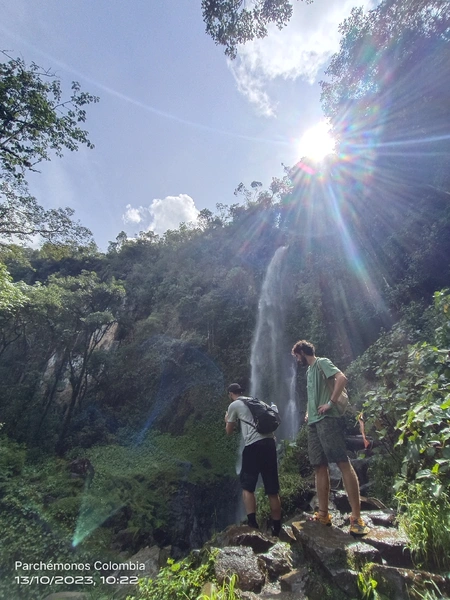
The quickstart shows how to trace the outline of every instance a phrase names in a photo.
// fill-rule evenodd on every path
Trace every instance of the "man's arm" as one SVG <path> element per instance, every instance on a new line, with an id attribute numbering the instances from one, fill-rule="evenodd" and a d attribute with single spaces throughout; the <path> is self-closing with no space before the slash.
<path id="1" fill-rule="evenodd" d="M 331 402 L 336 402 L 346 385 L 348 381 L 346 377 L 342 372 L 338 372 L 334 378 L 334 388 L 330 398 Z"/>
<path id="2" fill-rule="evenodd" d="M 230 435 L 235 431 L 236 427 L 236 423 L 227 423 L 226 426 L 226 431 L 227 435 Z"/>
<path id="3" fill-rule="evenodd" d="M 228 412 L 226 412 L 225 415 L 226 433 L 227 435 L 231 435 L 235 430 L 236 428 L 236 422 L 228 422 Z"/>
<path id="4" fill-rule="evenodd" d="M 335 374 L 334 379 L 334 386 L 333 391 L 330 398 L 331 402 L 333 403 L 338 399 L 346 385 L 348 381 L 346 377 L 343 373 L 339 371 L 339 372 Z M 322 414 L 326 412 L 333 406 L 327 403 L 318 407 L 318 413 Z"/>

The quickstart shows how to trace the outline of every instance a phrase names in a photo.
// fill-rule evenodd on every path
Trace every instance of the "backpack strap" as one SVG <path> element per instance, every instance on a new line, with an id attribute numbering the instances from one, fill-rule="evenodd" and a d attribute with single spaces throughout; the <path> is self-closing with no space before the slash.
<path id="1" fill-rule="evenodd" d="M 243 419 L 238 419 L 241 421 L 251 426 L 255 429 L 257 429 L 256 425 L 255 424 L 250 422 Z M 248 405 L 246 401 L 242 396 L 241 398 L 239 398 L 248 408 Z M 253 399 L 257 399 L 258 398 L 250 397 Z"/>

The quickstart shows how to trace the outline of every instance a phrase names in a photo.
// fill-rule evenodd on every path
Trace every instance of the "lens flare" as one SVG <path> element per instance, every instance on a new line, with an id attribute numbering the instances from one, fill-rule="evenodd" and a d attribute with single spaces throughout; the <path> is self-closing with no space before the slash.
<path id="1" fill-rule="evenodd" d="M 299 140 L 297 150 L 300 158 L 307 157 L 315 161 L 320 161 L 335 151 L 335 141 L 329 131 L 329 125 L 324 121 L 319 122 L 319 123 L 307 130 Z"/>

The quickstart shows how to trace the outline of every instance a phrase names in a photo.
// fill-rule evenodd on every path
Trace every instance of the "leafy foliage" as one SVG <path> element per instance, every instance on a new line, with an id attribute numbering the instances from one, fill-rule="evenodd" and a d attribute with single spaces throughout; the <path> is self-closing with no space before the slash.
<path id="1" fill-rule="evenodd" d="M 385 336 L 383 345 L 379 346 L 383 359 L 375 372 L 377 386 L 366 394 L 365 413 L 373 434 L 381 440 L 385 449 L 398 464 L 397 479 L 394 488 L 400 508 L 403 512 L 401 520 L 411 539 L 412 546 L 419 560 L 436 563 L 441 567 L 448 566 L 443 556 L 448 556 L 447 533 L 450 517 L 448 496 L 450 488 L 448 474 L 450 466 L 449 442 L 450 438 L 450 369 L 448 350 L 450 343 L 449 309 L 450 297 L 448 290 L 435 293 L 434 312 L 428 315 L 437 326 L 434 341 L 405 345 L 399 349 L 397 345 L 398 335 L 401 329 L 397 328 L 390 337 Z"/>
<path id="2" fill-rule="evenodd" d="M 169 559 L 166 566 L 160 570 L 156 579 L 151 579 L 140 581 L 139 586 L 139 595 L 132 598 L 128 598 L 128 600 L 195 600 L 199 597 L 202 586 L 207 582 L 215 580 L 214 573 L 214 567 L 215 553 L 209 554 L 206 561 L 196 568 L 193 559 L 189 557 L 179 562 Z M 230 594 L 231 595 L 223 596 L 223 600 L 234 600 L 234 596 Z M 234 585 L 234 579 L 231 585 L 232 589 Z M 222 598 L 222 595 L 218 595 L 217 598 Z"/>
<path id="3" fill-rule="evenodd" d="M 87 132 L 78 126 L 86 120 L 85 106 L 93 102 L 98 102 L 98 98 L 82 91 L 78 83 L 72 82 L 72 94 L 68 100 L 63 100 L 60 82 L 50 71 L 44 71 L 34 63 L 28 66 L 21 58 L 11 59 L 0 65 L 0 164 L 4 173 L 18 179 L 23 179 L 24 170 L 33 170 L 36 164 L 50 158 L 50 151 L 54 151 L 57 156 L 61 156 L 64 148 L 75 151 L 80 143 L 92 148 L 93 144 L 89 141 Z"/>
<path id="4" fill-rule="evenodd" d="M 450 542 L 449 538 L 450 516 L 450 496 L 448 490 L 448 486 L 437 495 L 430 495 L 429 487 L 434 483 L 433 479 L 428 481 L 422 477 L 422 482 L 414 482 L 407 486 L 403 486 L 397 494 L 398 505 L 401 512 L 399 520 L 401 526 L 407 533 L 412 554 L 416 563 L 421 566 L 425 566 L 447 572 L 450 566 Z"/>
<path id="5" fill-rule="evenodd" d="M 268 34 L 267 25 L 272 22 L 280 29 L 287 25 L 292 15 L 292 3 L 288 0 L 259 0 L 253 4 L 251 8 L 247 8 L 242 0 L 235 1 L 231 0 L 202 0 L 202 12 L 207 34 L 211 36 L 216 44 L 225 46 L 225 54 L 231 58 L 236 58 L 237 44 L 242 44 L 255 38 L 263 38 Z"/>
<path id="6" fill-rule="evenodd" d="M 377 591 L 378 583 L 374 578 L 371 572 L 371 567 L 370 563 L 365 563 L 367 564 L 363 565 L 358 574 L 357 581 L 358 588 L 361 595 L 361 600 L 387 600 L 386 596 L 382 595 Z"/>
<path id="7" fill-rule="evenodd" d="M 436 293 L 434 309 L 420 314 L 436 289 L 448 284 L 450 264 L 448 148 L 441 134 L 448 123 L 448 33 L 445 27 L 449 3 L 388 1 L 365 16 L 356 10 L 344 25 L 341 50 L 331 64 L 323 100 L 340 138 L 342 153 L 319 166 L 302 161 L 264 191 L 258 181 L 236 187 L 243 204 L 217 205 L 217 216 L 205 209 L 196 226 L 183 226 L 160 237 L 146 231 L 130 241 L 122 231 L 103 256 L 92 245 L 79 249 L 69 212 L 47 213 L 28 195 L 24 174 L 44 160 L 80 144 L 91 145 L 79 127 L 91 98 L 74 89 L 72 99 L 52 121 L 51 112 L 61 101 L 59 85 L 51 75 L 15 62 L 3 66 L 6 105 L 18 103 L 18 89 L 30 94 L 24 139 L 17 137 L 3 154 L 3 197 L 0 219 L 4 240 L 23 239 L 39 230 L 51 240 L 74 233 L 67 244 L 46 244 L 38 250 L 20 249 L 14 244 L 1 247 L 0 288 L 0 406 L 7 438 L 2 442 L 8 467 L 2 480 L 5 538 L 15 552 L 29 543 L 35 555 L 44 543 L 59 557 L 74 530 L 79 544 L 116 543 L 119 531 L 125 536 L 127 551 L 153 539 L 167 544 L 177 537 L 170 527 L 175 495 L 181 490 L 213 492 L 216 504 L 233 496 L 222 481 L 237 480 L 233 471 L 236 441 L 224 435 L 225 382 L 250 379 L 249 357 L 261 287 L 267 268 L 278 247 L 287 246 L 283 268 L 286 280 L 284 326 L 287 352 L 300 335 L 313 340 L 320 354 L 330 356 L 342 369 L 367 350 L 348 370 L 357 406 L 363 406 L 368 427 L 381 444 L 373 469 L 379 493 L 389 501 L 395 479 L 403 526 L 410 531 L 418 561 L 426 563 L 447 552 L 445 542 L 421 513 L 440 511 L 443 532 L 448 514 L 449 370 L 446 354 L 450 345 L 447 291 Z M 290 14 L 290 2 L 277 3 L 203 2 L 205 20 L 212 36 L 232 57 L 238 43 L 265 34 L 268 22 L 284 25 Z M 290 514 L 301 502 L 309 474 L 303 432 L 295 442 L 283 444 L 280 472 L 283 510 Z M 66 458 L 89 457 L 97 474 L 88 489 L 67 480 Z M 416 156 L 409 152 L 392 155 L 389 149 L 406 141 L 433 149 Z M 204 533 L 213 529 L 215 516 L 202 503 Z M 165 574 L 169 582 L 186 569 L 173 563 Z M 443 75 L 423 93 L 423 78 L 438 72 Z M 34 84 L 45 114 L 40 114 L 31 92 Z M 259 498 L 260 517 L 268 514 L 268 506 Z M 164 592 L 154 582 L 146 593 Z M 33 131 L 33 118 L 45 129 Z M 303 373 L 299 373 L 299 391 L 304 389 Z M 13 540 L 12 522 L 20 534 Z M 26 463 L 23 442 L 29 447 Z"/>
<path id="8" fill-rule="evenodd" d="M 71 219 L 74 213 L 73 209 L 61 208 L 45 210 L 34 197 L 30 195 L 24 183 L 13 183 L 6 181 L 0 181 L 0 237 L 4 242 L 17 240 L 24 241 L 30 241 L 36 236 L 53 243 L 64 241 L 72 243 L 86 243 L 92 240 L 91 231 Z"/>
<path id="9" fill-rule="evenodd" d="M 10 314 L 19 308 L 23 306 L 26 300 L 26 296 L 22 290 L 25 286 L 20 283 L 14 283 L 4 264 L 0 264 L 0 311 L 4 314 Z"/>
<path id="10" fill-rule="evenodd" d="M 0 480 L 0 524 L 3 542 L 0 548 L 0 564 L 2 572 L 2 578 L 0 582 L 0 596 L 9 598 L 15 577 L 21 573 L 14 566 L 14 561 L 33 562 L 45 561 L 80 562 L 91 562 L 97 557 L 99 552 L 104 556 L 108 555 L 109 538 L 107 532 L 99 530 L 92 535 L 87 544 L 83 544 L 74 549 L 71 544 L 73 530 L 81 501 L 82 481 L 70 477 L 66 462 L 56 459 L 48 459 L 38 465 L 26 459 L 26 447 L 15 443 L 2 434 L 0 438 L 1 475 Z M 27 589 L 25 594 L 16 596 L 36 599 L 49 594 L 49 586 L 33 585 Z M 23 554 L 26 547 L 26 558 Z"/>
<path id="11" fill-rule="evenodd" d="M 34 63 L 27 66 L 21 58 L 14 59 L 3 53 L 8 60 L 0 65 L 0 241 L 29 241 L 38 236 L 54 243 L 63 240 L 78 243 L 90 241 L 92 236 L 89 230 L 72 220 L 73 210 L 69 208 L 45 210 L 28 191 L 25 176 L 26 171 L 37 171 L 36 167 L 40 162 L 50 160 L 51 153 L 62 156 L 64 148 L 75 152 L 81 143 L 93 148 L 86 131 L 79 126 L 86 121 L 86 105 L 99 101 L 97 97 L 82 91 L 78 83 L 73 81 L 71 97 L 64 101 L 59 79 L 49 71 L 44 71 Z"/>
<path id="12" fill-rule="evenodd" d="M 326 72 L 327 78 L 322 84 L 322 101 L 326 116 L 332 120 L 335 135 L 340 143 L 340 151 L 351 163 L 346 170 L 345 179 L 352 182 L 355 211 L 366 214 L 366 224 L 354 231 L 354 237 L 365 237 L 365 258 L 375 271 L 382 270 L 384 279 L 376 282 L 377 289 L 384 289 L 386 299 L 395 311 L 409 303 L 430 295 L 448 282 L 448 262 L 435 261 L 430 257 L 450 254 L 448 229 L 449 143 L 446 133 L 449 116 L 449 103 L 442 100 L 449 97 L 450 65 L 449 4 L 438 0 L 384 0 L 375 9 L 364 13 L 361 8 L 354 8 L 349 18 L 342 23 L 340 52 L 334 55 Z M 405 232 L 413 239 L 422 239 L 425 243 L 415 245 L 406 242 Z"/>

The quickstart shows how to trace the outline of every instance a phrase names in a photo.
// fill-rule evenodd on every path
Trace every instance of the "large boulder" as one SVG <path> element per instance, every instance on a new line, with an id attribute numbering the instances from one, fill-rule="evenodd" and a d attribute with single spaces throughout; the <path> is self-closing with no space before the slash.
<path id="1" fill-rule="evenodd" d="M 215 563 L 215 574 L 217 579 L 220 584 L 229 578 L 231 574 L 236 574 L 238 579 L 237 583 L 237 587 L 244 591 L 260 592 L 265 582 L 265 577 L 262 571 L 257 557 L 251 548 L 242 546 L 238 547 L 228 547 L 220 549 Z"/>
<path id="2" fill-rule="evenodd" d="M 223 548 L 229 546 L 244 546 L 251 547 L 255 553 L 263 553 L 268 551 L 277 541 L 273 539 L 270 539 L 260 531 L 252 528 L 246 525 L 231 525 L 214 537 L 213 543 L 215 547 Z"/>
<path id="3" fill-rule="evenodd" d="M 357 575 L 361 566 L 368 562 L 381 563 L 382 559 L 380 553 L 377 549 L 361 540 L 356 540 L 351 536 L 334 527 L 327 527 L 319 523 L 309 520 L 305 515 L 304 519 L 292 523 L 292 529 L 296 538 L 301 544 L 306 555 L 317 563 L 327 576 L 331 579 L 332 583 L 351 596 L 358 597 Z"/>
<path id="4" fill-rule="evenodd" d="M 402 533 L 397 529 L 392 527 L 377 527 L 370 529 L 368 534 L 364 537 L 364 542 L 373 546 L 378 549 L 383 560 L 391 566 L 402 567 L 413 567 L 410 551 L 407 546 L 409 541 L 406 535 Z"/>
<path id="5" fill-rule="evenodd" d="M 159 572 L 159 568 L 162 566 L 160 557 L 161 555 L 161 549 L 157 546 L 153 546 L 151 547 L 146 547 L 140 550 L 133 556 L 126 560 L 121 562 L 129 565 L 132 567 L 136 565 L 145 565 L 144 569 L 140 568 L 136 570 L 127 570 L 126 575 L 150 578 L 155 578 Z M 114 573 L 115 576 L 123 575 L 123 571 L 119 570 Z"/>
<path id="6" fill-rule="evenodd" d="M 258 555 L 259 562 L 264 565 L 264 569 L 267 573 L 270 580 L 274 580 L 287 573 L 293 568 L 293 560 L 292 551 L 288 543 L 279 542 L 271 548 L 265 553 Z"/>
<path id="7" fill-rule="evenodd" d="M 450 578 L 423 571 L 409 569 L 405 569 L 384 565 L 372 565 L 370 573 L 373 578 L 377 581 L 377 592 L 386 596 L 391 600 L 403 600 L 411 598 L 410 592 L 413 588 L 416 592 L 415 597 L 421 598 L 426 597 L 426 591 L 430 593 L 432 598 L 439 598 L 446 599 L 450 598 Z"/>

